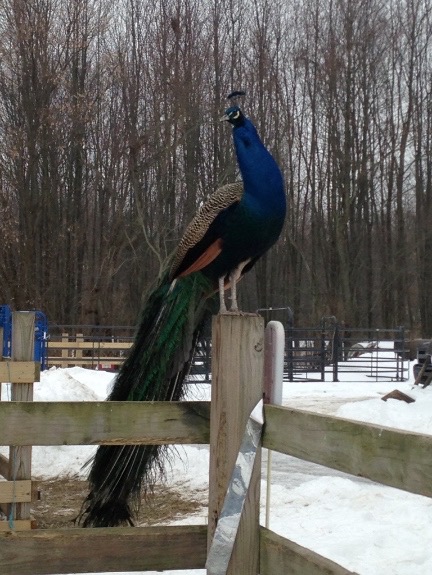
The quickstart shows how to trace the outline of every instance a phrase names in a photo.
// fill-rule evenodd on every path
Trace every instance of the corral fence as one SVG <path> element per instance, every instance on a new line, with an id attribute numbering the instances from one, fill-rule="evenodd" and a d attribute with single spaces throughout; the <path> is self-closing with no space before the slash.
<path id="1" fill-rule="evenodd" d="M 0 361 L 0 381 L 12 382 L 12 401 L 0 402 L 1 444 L 12 446 L 9 461 L 2 457 L 0 472 L 6 479 L 0 482 L 0 503 L 5 504 L 8 521 L 0 522 L 0 566 L 2 575 L 38 575 L 91 572 L 202 569 L 216 528 L 249 415 L 262 395 L 264 322 L 261 317 L 217 316 L 213 322 L 213 371 L 212 402 L 206 402 L 32 402 L 30 388 L 39 375 L 39 364 L 24 359 L 31 354 L 25 344 L 31 327 L 26 321 L 21 338 L 22 345 L 14 345 L 18 356 L 6 361 Z M 32 445 L 82 445 L 93 444 L 210 444 L 210 464 L 208 525 L 158 527 L 71 529 L 38 529 L 31 521 L 32 489 L 28 463 Z M 432 497 L 432 437 L 269 404 L 264 406 L 263 447 L 407 491 Z M 227 575 L 272 575 L 354 575 L 346 568 L 259 525 L 260 477 L 260 454 L 258 450 Z"/>
<path id="2" fill-rule="evenodd" d="M 337 382 L 341 374 L 365 374 L 372 379 L 377 380 L 384 378 L 388 380 L 402 381 L 408 378 L 409 361 L 415 357 L 416 345 L 417 340 L 411 341 L 408 333 L 403 326 L 394 328 L 348 328 L 337 322 L 335 318 L 322 318 L 321 323 L 318 327 L 295 327 L 290 320 L 284 323 L 286 344 L 285 349 L 284 378 L 290 381 L 298 381 L 303 379 L 324 381 L 327 375 Z M 47 365 L 66 367 L 78 365 L 84 367 L 117 370 L 124 360 L 133 342 L 135 328 L 128 326 L 62 325 L 50 324 L 49 332 Z M 196 349 L 189 377 L 189 381 L 211 382 L 211 336 L 209 334 L 201 338 Z M 270 310 L 261 310 L 271 318 Z"/>
<path id="3" fill-rule="evenodd" d="M 417 346 L 421 340 L 411 340 L 409 332 L 402 326 L 391 328 L 373 328 L 351 327 L 340 321 L 334 316 L 323 316 L 317 326 L 307 327 L 295 325 L 293 311 L 288 306 L 278 308 L 261 308 L 257 310 L 265 317 L 266 321 L 275 320 L 280 321 L 285 329 L 285 362 L 284 373 L 285 379 L 292 381 L 304 379 L 322 381 L 331 376 L 334 381 L 338 381 L 341 374 L 352 374 L 349 379 L 354 380 L 356 374 L 362 374 L 376 380 L 384 378 L 388 380 L 402 381 L 408 378 L 409 361 L 416 357 Z"/>
<path id="4" fill-rule="evenodd" d="M 47 344 L 48 354 L 47 363 L 48 367 L 56 366 L 63 367 L 79 366 L 83 367 L 115 370 L 122 364 L 133 342 L 136 328 L 131 326 L 119 326 L 109 325 L 105 326 L 87 325 L 62 325 L 49 323 L 49 336 Z"/>
<path id="5" fill-rule="evenodd" d="M 50 324 L 49 329 L 47 366 L 68 367 L 77 366 L 86 367 L 94 369 L 117 370 L 124 361 L 133 342 L 136 328 L 131 326 L 121 326 L 109 325 L 105 326 L 87 325 L 70 325 Z M 197 345 L 189 376 L 190 380 L 196 380 L 207 382 L 211 381 L 211 337 L 209 335 L 202 338 Z"/>
<path id="6" fill-rule="evenodd" d="M 408 378 L 409 363 L 411 354 L 409 349 L 410 343 L 404 326 L 391 329 L 378 328 L 374 329 L 360 328 L 345 329 L 337 324 L 329 326 L 325 324 L 318 328 L 305 328 L 287 327 L 286 332 L 286 359 L 285 366 L 286 376 L 289 381 L 304 379 L 311 379 L 311 375 L 320 381 L 324 381 L 327 373 L 331 373 L 333 381 L 338 381 L 341 374 L 357 374 L 366 375 L 376 381 L 383 378 L 396 381 L 402 381 Z"/>

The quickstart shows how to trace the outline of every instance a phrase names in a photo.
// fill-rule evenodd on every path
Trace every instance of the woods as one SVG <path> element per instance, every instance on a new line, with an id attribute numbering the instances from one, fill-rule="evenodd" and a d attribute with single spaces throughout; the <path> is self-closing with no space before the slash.
<path id="1" fill-rule="evenodd" d="M 242 282 L 240 296 L 243 309 L 291 306 L 297 324 L 316 324 L 322 316 L 333 315 L 350 325 L 367 327 L 404 325 L 424 336 L 432 335 L 432 253 L 432 163 L 432 7 L 427 0 L 293 0 L 210 0 L 204 3 L 191 0 L 0 0 L 0 301 L 19 309 L 39 308 L 57 323 L 135 324 L 143 297 L 160 273 L 197 207 L 216 187 L 237 178 L 230 132 L 219 120 L 231 89 L 246 89 L 245 109 L 283 169 L 289 208 L 288 219 L 281 240 Z"/>

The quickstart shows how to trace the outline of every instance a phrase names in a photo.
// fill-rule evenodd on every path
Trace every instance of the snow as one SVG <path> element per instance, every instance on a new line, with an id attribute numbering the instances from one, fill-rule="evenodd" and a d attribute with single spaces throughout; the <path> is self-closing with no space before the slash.
<path id="1" fill-rule="evenodd" d="M 394 489 L 277 453 L 272 453 L 271 468 L 270 528 L 280 534 L 327 557 L 360 575 L 429 575 L 432 571 L 432 554 L 429 550 L 432 524 L 432 499 Z M 408 381 L 400 382 L 359 373 L 340 373 L 341 382 L 333 382 L 330 370 L 324 382 L 309 380 L 284 383 L 283 398 L 284 405 L 426 434 L 432 434 L 432 385 L 425 389 L 413 385 L 412 369 L 410 365 Z M 41 374 L 41 382 L 35 385 L 35 401 L 88 401 L 105 399 L 113 381 L 113 374 L 76 367 L 67 369 L 53 368 Z M 203 500 L 202 511 L 194 516 L 178 520 L 175 524 L 203 524 L 206 520 L 205 500 L 208 483 L 209 454 L 207 446 L 178 446 L 168 474 L 169 485 L 192 491 Z M 82 467 L 96 448 L 84 446 L 34 447 L 32 468 L 35 476 L 46 476 L 48 469 L 51 477 L 61 475 L 86 475 Z M 188 399 L 198 400 L 209 399 L 210 388 L 207 384 L 190 385 Z M 397 388 L 417 400 L 410 404 L 392 399 L 383 402 L 380 397 Z M 267 453 L 264 449 L 263 458 L 262 501 L 262 524 L 265 520 L 267 467 Z M 166 575 L 203 575 L 205 570 L 165 571 Z M 6 383 L 2 387 L 2 400 L 10 399 L 10 387 Z M 156 571 L 145 574 L 156 575 Z"/>

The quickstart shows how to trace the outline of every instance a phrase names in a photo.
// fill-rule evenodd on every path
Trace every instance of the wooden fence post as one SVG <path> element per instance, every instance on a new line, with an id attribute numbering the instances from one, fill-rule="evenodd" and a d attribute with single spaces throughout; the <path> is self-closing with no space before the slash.
<path id="1" fill-rule="evenodd" d="M 63 332 L 61 336 L 61 339 L 62 343 L 68 342 L 69 340 L 69 334 L 64 332 Z M 68 358 L 69 356 L 69 349 L 62 349 L 61 354 L 62 359 Z M 68 363 L 62 361 L 61 366 L 61 367 L 65 367 L 67 368 L 69 367 Z"/>
<path id="2" fill-rule="evenodd" d="M 82 359 L 83 355 L 83 352 L 81 348 L 77 347 L 76 353 L 75 356 L 76 361 L 76 365 L 79 365 L 81 368 L 83 365 Z M 80 343 L 82 344 L 84 340 L 84 337 L 82 333 L 77 333 L 75 337 L 75 340 L 79 347 Z"/>
<path id="3" fill-rule="evenodd" d="M 264 319 L 260 316 L 218 315 L 213 318 L 212 331 L 212 383 L 210 441 L 209 525 L 208 530 L 208 549 L 210 546 L 245 430 L 247 421 L 252 410 L 262 398 L 263 390 L 264 326 Z M 254 575 L 259 574 L 259 507 L 261 464 L 261 454 L 259 449 L 256 458 L 251 480 L 227 574 L 236 575 L 243 573 Z"/>
<path id="4" fill-rule="evenodd" d="M 13 312 L 12 317 L 12 361 L 33 361 L 34 353 L 35 312 Z M 27 479 L 31 480 L 31 454 L 32 450 L 31 446 L 11 446 L 9 461 L 10 466 L 9 477 L 11 481 Z M 33 383 L 11 383 L 11 401 L 33 401 Z M 30 519 L 30 503 L 17 503 L 15 519 Z"/>

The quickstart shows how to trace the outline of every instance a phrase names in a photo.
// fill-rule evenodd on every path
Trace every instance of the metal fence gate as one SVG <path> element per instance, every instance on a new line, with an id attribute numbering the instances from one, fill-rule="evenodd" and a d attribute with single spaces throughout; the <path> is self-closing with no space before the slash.
<path id="1" fill-rule="evenodd" d="M 360 373 L 376 380 L 384 378 L 397 381 L 402 381 L 408 378 L 409 361 L 405 331 L 403 327 L 389 329 L 343 328 L 336 323 L 332 325 L 324 321 L 320 328 L 298 328 L 291 326 L 286 327 L 286 347 L 285 370 L 286 378 L 290 381 L 305 379 L 310 379 L 314 375 L 317 380 L 322 381 L 331 374 L 333 381 L 338 381 L 340 376 L 345 373 Z"/>

